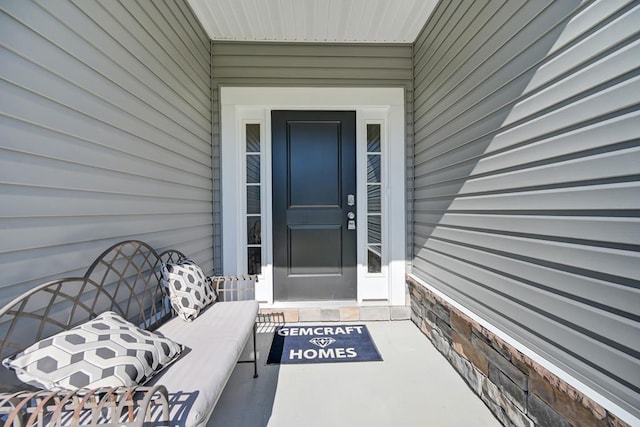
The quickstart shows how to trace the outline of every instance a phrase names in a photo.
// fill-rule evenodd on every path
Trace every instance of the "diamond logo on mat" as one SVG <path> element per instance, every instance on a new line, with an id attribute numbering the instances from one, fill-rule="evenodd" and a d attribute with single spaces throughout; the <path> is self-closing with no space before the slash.
<path id="1" fill-rule="evenodd" d="M 321 348 L 324 348 L 330 345 L 336 341 L 334 338 L 328 337 L 317 337 L 309 340 L 311 343 Z"/>

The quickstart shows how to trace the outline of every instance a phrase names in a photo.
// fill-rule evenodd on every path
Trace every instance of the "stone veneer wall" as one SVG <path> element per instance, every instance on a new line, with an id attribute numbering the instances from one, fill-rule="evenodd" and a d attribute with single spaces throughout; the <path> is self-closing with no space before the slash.
<path id="1" fill-rule="evenodd" d="M 503 425 L 510 426 L 596 426 L 619 427 L 628 425 L 608 411 L 468 317 L 410 277 L 406 278 L 411 300 L 411 319 L 449 361 L 468 384 L 493 412 Z"/>

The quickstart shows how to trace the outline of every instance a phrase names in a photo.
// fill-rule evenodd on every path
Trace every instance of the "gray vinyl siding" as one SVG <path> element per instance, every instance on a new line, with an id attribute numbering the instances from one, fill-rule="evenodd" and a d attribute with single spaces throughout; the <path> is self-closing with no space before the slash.
<path id="1" fill-rule="evenodd" d="M 640 89 L 640 3 L 625 1 L 491 1 L 485 2 L 441 2 L 414 44 L 415 103 L 414 234 L 413 273 L 634 415 L 640 417 L 640 119 L 639 99 Z"/>
<path id="2" fill-rule="evenodd" d="M 82 274 L 94 258 L 113 243 L 126 239 L 142 239 L 158 249 L 176 247 L 193 257 L 207 271 L 212 272 L 212 212 L 210 42 L 185 1 L 60 1 L 36 2 L 19 0 L 0 3 L 0 264 L 0 304 L 39 283 L 56 278 Z"/>
<path id="3" fill-rule="evenodd" d="M 215 186 L 214 191 L 214 209 L 215 225 L 214 238 L 215 270 L 221 271 L 222 262 L 221 255 L 220 172 L 219 107 L 218 90 L 220 86 L 240 86 L 337 87 L 405 87 L 407 140 L 411 140 L 413 123 L 411 103 L 413 98 L 412 83 L 412 45 L 332 44 L 274 43 L 214 42 L 212 44 L 212 75 L 214 95 L 213 106 L 213 127 L 214 131 L 213 144 L 214 157 L 213 168 Z"/>

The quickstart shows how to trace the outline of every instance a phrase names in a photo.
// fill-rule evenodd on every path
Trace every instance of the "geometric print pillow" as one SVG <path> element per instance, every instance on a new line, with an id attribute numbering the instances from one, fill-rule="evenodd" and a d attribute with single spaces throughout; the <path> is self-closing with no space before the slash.
<path id="1" fill-rule="evenodd" d="M 217 297 L 212 287 L 211 280 L 207 277 L 199 266 L 189 259 L 185 258 L 176 263 L 169 263 L 161 265 L 162 279 L 163 285 L 168 289 L 171 303 L 174 310 L 179 317 L 188 322 L 192 321 L 199 315 L 200 311 L 210 304 L 216 301 Z"/>
<path id="2" fill-rule="evenodd" d="M 15 371 L 18 378 L 23 382 L 42 389 L 55 391 L 102 387 L 133 386 L 143 384 L 164 367 L 174 361 L 183 350 L 182 346 L 156 333 L 143 330 L 128 322 L 114 312 L 106 312 L 83 324 L 50 337 L 32 345 L 23 351 L 2 361 L 3 365 Z"/>

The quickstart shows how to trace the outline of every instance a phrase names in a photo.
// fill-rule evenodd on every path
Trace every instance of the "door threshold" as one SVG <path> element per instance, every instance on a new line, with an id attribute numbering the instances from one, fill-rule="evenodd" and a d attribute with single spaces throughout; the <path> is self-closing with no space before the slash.
<path id="1" fill-rule="evenodd" d="M 349 307 L 358 305 L 358 303 L 355 299 L 353 300 L 328 300 L 306 301 L 276 301 L 272 304 L 266 304 L 262 303 L 260 304 L 261 308 L 267 308 L 271 309 L 282 308 L 313 308 L 336 307 Z"/>

